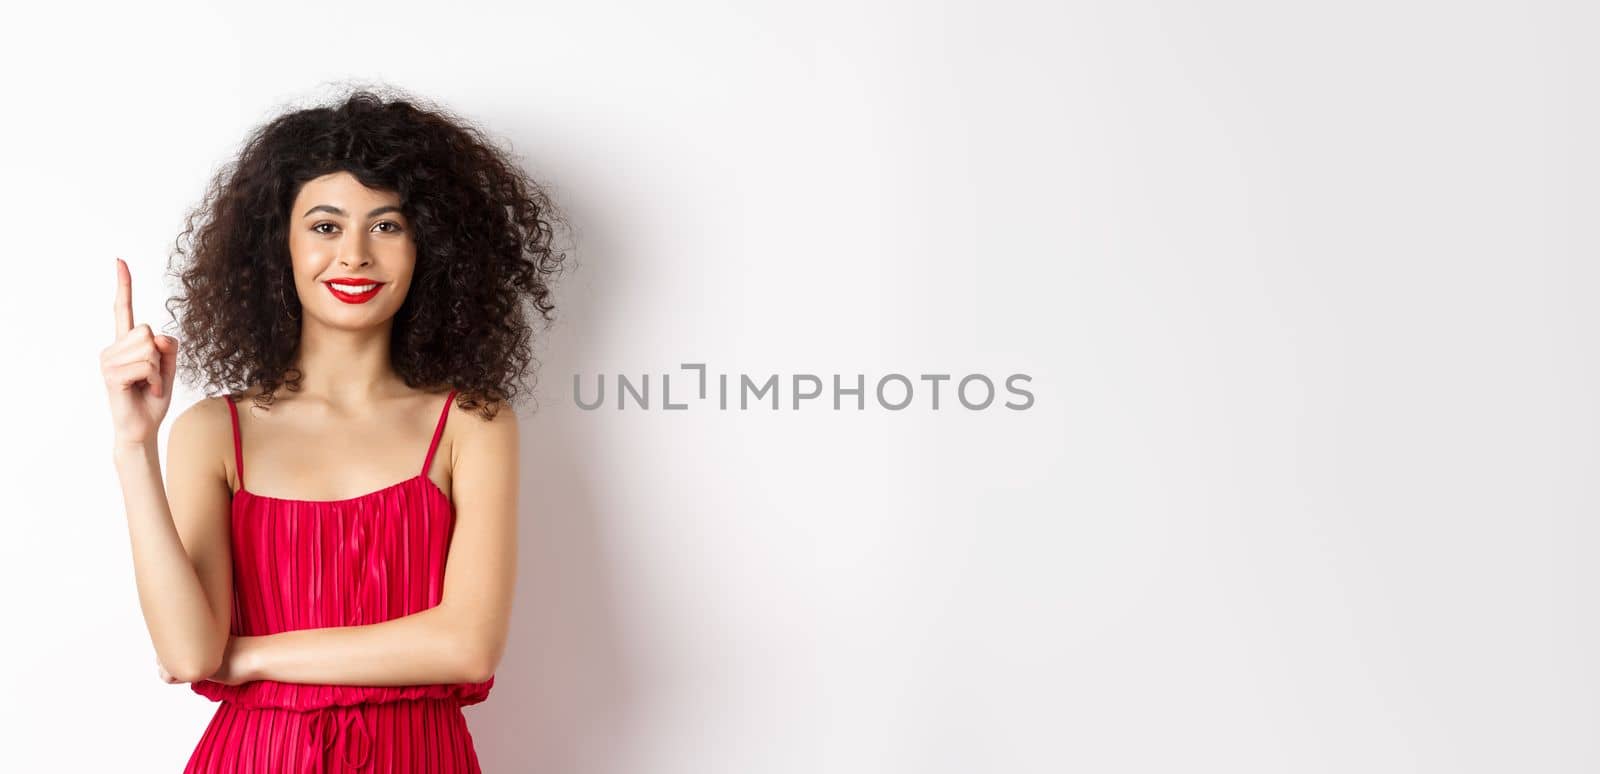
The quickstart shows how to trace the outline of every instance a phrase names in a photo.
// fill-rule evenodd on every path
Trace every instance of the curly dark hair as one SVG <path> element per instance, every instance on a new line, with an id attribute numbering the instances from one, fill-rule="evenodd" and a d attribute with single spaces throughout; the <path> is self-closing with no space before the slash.
<path id="1" fill-rule="evenodd" d="M 180 370 L 188 383 L 241 396 L 254 383 L 263 387 L 254 404 L 269 407 L 279 386 L 298 392 L 302 375 L 292 365 L 300 339 L 300 303 L 295 290 L 288 244 L 290 209 L 303 183 L 327 174 L 346 170 L 367 187 L 396 193 L 413 232 L 417 258 L 413 280 L 393 323 L 391 364 L 410 387 L 458 389 L 458 405 L 492 419 L 500 404 L 529 389 L 533 312 L 546 323 L 552 319 L 551 284 L 566 255 L 551 248 L 556 225 L 566 223 L 544 190 L 478 127 L 445 109 L 411 95 L 388 97 L 361 87 L 327 105 L 285 112 L 251 132 L 234 160 L 216 172 L 201 203 L 189 213 L 168 268 L 183 290 L 166 302 L 167 311 L 182 324 Z"/>

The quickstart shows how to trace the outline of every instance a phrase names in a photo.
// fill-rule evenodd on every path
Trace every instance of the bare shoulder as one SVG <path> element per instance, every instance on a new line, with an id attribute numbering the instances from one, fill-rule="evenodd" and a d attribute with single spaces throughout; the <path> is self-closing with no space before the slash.
<path id="1" fill-rule="evenodd" d="M 174 419 L 168 438 L 168 464 L 175 469 L 179 466 L 190 472 L 185 478 L 192 479 L 198 475 L 214 476 L 216 480 L 225 485 L 232 479 L 232 430 L 228 407 L 224 396 L 202 398 L 189 406 Z"/>
<path id="2" fill-rule="evenodd" d="M 514 518 L 518 496 L 519 444 L 519 419 L 512 405 L 502 402 L 496 405 L 465 410 L 458 405 L 453 406 L 451 421 L 459 431 L 451 446 L 451 496 L 462 524 L 468 525 L 469 531 L 487 528 L 494 530 L 502 528 Z"/>
<path id="3" fill-rule="evenodd" d="M 459 398 L 451 404 L 449 421 L 461 425 L 463 430 L 468 433 L 489 432 L 515 432 L 517 416 L 512 405 L 504 400 L 468 409 L 461 408 Z M 491 417 L 485 417 L 484 413 L 492 413 Z"/>
<path id="4" fill-rule="evenodd" d="M 214 441 L 219 429 L 223 432 L 223 441 L 231 441 L 231 421 L 225 398 L 220 396 L 202 398 L 185 409 L 174 419 L 169 437 L 169 444 L 175 445 L 181 442 L 188 445 Z"/>
<path id="5" fill-rule="evenodd" d="M 454 422 L 459 417 L 466 420 L 468 416 L 479 425 L 488 425 L 506 422 L 513 425 L 517 424 L 517 412 L 508 401 L 501 400 L 495 401 L 478 401 L 478 405 L 471 409 L 461 408 L 461 395 L 456 395 L 455 399 L 450 401 L 450 421 Z M 493 413 L 494 417 L 484 417 L 484 413 Z"/>
<path id="6" fill-rule="evenodd" d="M 453 429 L 451 441 L 453 461 L 458 464 L 465 460 L 469 463 L 508 457 L 515 453 L 519 439 L 519 421 L 513 406 L 504 400 L 491 405 L 465 409 L 458 403 L 452 403 L 448 423 Z M 485 418 L 484 413 L 493 413 Z"/>

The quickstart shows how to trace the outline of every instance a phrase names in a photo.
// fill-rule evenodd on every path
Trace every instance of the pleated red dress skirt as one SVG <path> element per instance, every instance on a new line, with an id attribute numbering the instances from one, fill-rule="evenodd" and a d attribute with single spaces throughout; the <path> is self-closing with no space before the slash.
<path id="1" fill-rule="evenodd" d="M 245 489 L 237 407 L 228 397 L 240 483 L 231 505 L 234 590 L 231 630 L 237 636 L 255 636 L 302 629 L 372 624 L 418 612 L 439 605 L 454 515 L 452 502 L 427 475 L 456 392 L 450 391 L 419 475 L 370 493 L 338 501 L 291 500 L 257 495 Z M 485 700 L 494 682 L 493 676 L 481 683 L 392 686 L 358 686 L 251 681 L 234 687 L 206 680 L 191 684 L 192 691 L 220 703 L 187 763 L 185 773 L 280 774 L 295 772 L 481 772 L 462 707 Z"/>

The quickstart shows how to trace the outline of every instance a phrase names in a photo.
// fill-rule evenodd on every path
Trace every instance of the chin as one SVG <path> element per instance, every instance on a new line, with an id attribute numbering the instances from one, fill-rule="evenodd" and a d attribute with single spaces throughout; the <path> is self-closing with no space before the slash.
<path id="1" fill-rule="evenodd" d="M 332 314 L 316 316 L 317 322 L 328 328 L 347 331 L 359 331 L 381 327 L 389 323 L 393 316 L 393 310 L 341 309 Z"/>

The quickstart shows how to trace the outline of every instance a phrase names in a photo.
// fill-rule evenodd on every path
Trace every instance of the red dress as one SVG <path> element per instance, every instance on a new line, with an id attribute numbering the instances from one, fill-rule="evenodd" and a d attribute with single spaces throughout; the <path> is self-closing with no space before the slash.
<path id="1" fill-rule="evenodd" d="M 237 636 L 265 635 L 292 630 L 372 624 L 418 612 L 439 605 L 454 519 L 453 503 L 427 475 L 456 393 L 453 389 L 446 400 L 419 475 L 357 497 L 330 501 L 293 500 L 262 496 L 246 491 L 236 404 L 228 397 L 240 489 L 233 494 L 231 514 L 234 591 L 230 631 Z M 304 684 L 262 680 L 231 686 L 209 681 L 192 682 L 191 690 L 220 704 L 188 761 L 185 773 L 366 771 L 371 772 L 481 772 L 461 707 L 485 700 L 494 680 L 477 683 L 383 686 Z"/>

